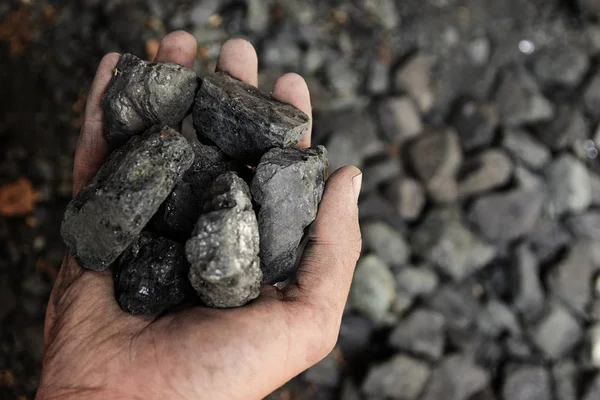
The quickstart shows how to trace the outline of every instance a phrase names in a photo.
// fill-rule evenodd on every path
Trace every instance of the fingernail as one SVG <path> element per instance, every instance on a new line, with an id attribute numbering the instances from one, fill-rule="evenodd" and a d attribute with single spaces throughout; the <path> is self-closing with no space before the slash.
<path id="1" fill-rule="evenodd" d="M 363 177 L 362 173 L 360 173 L 352 178 L 352 183 L 355 200 L 355 202 L 358 202 L 359 197 L 362 185 L 362 177 Z"/>

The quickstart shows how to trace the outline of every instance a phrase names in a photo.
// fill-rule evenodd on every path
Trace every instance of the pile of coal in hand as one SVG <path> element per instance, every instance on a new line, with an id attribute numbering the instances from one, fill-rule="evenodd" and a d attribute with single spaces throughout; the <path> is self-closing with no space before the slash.
<path id="1" fill-rule="evenodd" d="M 116 298 L 123 310 L 135 314 L 154 315 L 186 302 L 221 308 L 242 306 L 258 296 L 261 284 L 271 284 L 292 278 L 297 267 L 305 232 L 316 216 L 327 173 L 326 148 L 300 149 L 295 147 L 310 125 L 309 116 L 290 105 L 277 101 L 261 91 L 220 71 L 201 80 L 194 72 L 176 64 L 145 62 L 130 54 L 121 57 L 103 99 L 106 139 L 114 150 L 94 178 L 68 205 L 61 228 L 62 235 L 71 253 L 84 268 L 99 272 L 113 266 Z M 174 129 L 191 111 L 198 138 L 189 141 Z"/>

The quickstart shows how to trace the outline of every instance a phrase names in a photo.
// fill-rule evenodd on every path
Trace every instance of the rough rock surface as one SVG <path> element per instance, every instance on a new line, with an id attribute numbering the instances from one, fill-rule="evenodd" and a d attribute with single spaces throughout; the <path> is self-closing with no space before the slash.
<path id="1" fill-rule="evenodd" d="M 553 306 L 549 313 L 534 329 L 532 333 L 532 337 L 535 344 L 549 358 L 555 360 L 559 359 L 567 354 L 578 344 L 582 337 L 582 330 L 578 322 L 569 312 L 564 306 L 558 304 Z"/>
<path id="2" fill-rule="evenodd" d="M 204 79 L 196 98 L 193 109 L 194 125 L 198 135 L 214 142 L 228 155 L 254 165 L 266 151 L 276 147 L 294 147 L 311 125 L 309 117 L 301 111 L 290 105 L 276 100 L 251 85 L 238 80 L 223 72 L 218 72 Z"/>
<path id="3" fill-rule="evenodd" d="M 573 245 L 563 260 L 555 265 L 549 274 L 548 281 L 550 289 L 571 308 L 582 315 L 584 315 L 586 306 L 590 300 L 592 294 L 591 289 L 590 280 L 597 270 L 597 255 L 595 255 L 597 245 L 593 242 L 583 241 Z"/>
<path id="4" fill-rule="evenodd" d="M 395 204 L 399 214 L 404 220 L 412 221 L 418 218 L 426 204 L 426 194 L 424 188 L 417 180 L 405 177 L 392 182 L 386 187 L 385 192 L 388 198 L 392 200 Z"/>
<path id="5" fill-rule="evenodd" d="M 510 192 L 486 195 L 478 198 L 474 203 L 470 211 L 469 218 L 481 231 L 486 238 L 491 241 L 504 243 L 518 238 L 530 232 L 535 225 L 541 213 L 544 200 L 544 195 L 538 191 L 522 190 L 518 189 Z"/>
<path id="6" fill-rule="evenodd" d="M 258 219 L 260 242 L 261 265 L 264 283 L 273 283 L 285 280 L 291 275 L 297 266 L 298 258 L 298 248 L 304 235 L 304 231 L 315 219 L 324 188 L 324 183 L 327 173 L 326 149 L 320 146 L 314 149 L 273 149 L 264 155 L 256 169 L 251 187 L 253 198 L 259 208 Z"/>
<path id="7" fill-rule="evenodd" d="M 400 267 L 406 264 L 410 256 L 410 248 L 403 236 L 393 229 L 388 224 L 378 221 L 365 224 L 361 228 L 363 243 L 366 249 L 372 250 L 379 258 L 391 267 Z"/>
<path id="8" fill-rule="evenodd" d="M 430 196 L 436 201 L 442 203 L 455 201 L 457 196 L 456 176 L 462 161 L 462 153 L 458 137 L 452 129 L 445 129 L 438 131 L 425 133 L 418 138 L 411 146 L 409 150 L 409 155 L 411 164 L 416 174 L 424 183 Z"/>
<path id="9" fill-rule="evenodd" d="M 524 366 L 514 366 L 510 368 L 502 388 L 503 399 L 520 400 L 548 400 L 552 398 L 551 378 L 549 372 L 543 367 L 523 365 Z"/>
<path id="10" fill-rule="evenodd" d="M 378 398 L 391 398 L 401 400 L 416 400 L 423 389 L 430 375 L 430 368 L 426 363 L 417 359 L 404 355 L 398 355 L 390 360 L 380 365 L 373 367 L 366 378 L 363 384 L 362 389 L 366 395 Z"/>
<path id="11" fill-rule="evenodd" d="M 460 141 L 464 149 L 468 151 L 491 144 L 498 126 L 499 120 L 497 108 L 494 104 L 481 104 L 471 100 L 460 103 L 458 110 L 452 118 L 452 124 L 456 129 L 460 138 Z"/>
<path id="12" fill-rule="evenodd" d="M 189 274 L 190 282 L 203 302 L 210 306 L 224 308 L 241 306 L 258 296 L 262 277 L 258 255 L 259 249 L 259 237 L 257 220 L 252 208 L 252 203 L 248 186 L 241 178 L 231 171 L 216 179 L 210 193 L 211 200 L 205 205 L 204 212 L 197 221 L 192 237 L 186 242 L 186 254 L 191 266 Z"/>
<path id="13" fill-rule="evenodd" d="M 554 107 L 552 103 L 543 96 L 538 85 L 532 76 L 529 74 L 524 66 L 515 64 L 506 67 L 500 74 L 500 82 L 496 96 L 496 100 L 498 104 L 499 113 L 502 124 L 509 127 L 550 120 L 554 113 Z"/>
<path id="14" fill-rule="evenodd" d="M 375 255 L 369 255 L 360 259 L 358 263 L 355 271 L 349 296 L 349 304 L 355 309 L 377 322 L 382 321 L 396 297 L 396 286 L 394 277 L 388 266 Z"/>
<path id="15" fill-rule="evenodd" d="M 522 244 L 516 250 L 514 257 L 514 261 L 513 290 L 514 306 L 525 321 L 531 321 L 537 319 L 544 308 L 545 302 L 545 297 L 541 282 L 539 278 L 538 261 L 528 245 Z"/>
<path id="16" fill-rule="evenodd" d="M 589 206 L 592 200 L 592 195 L 590 177 L 589 172 L 581 162 L 571 155 L 564 155 L 557 159 L 547 166 L 545 170 L 547 177 L 551 196 L 550 200 L 553 211 L 559 215 L 568 212 L 581 212 Z"/>
<path id="17" fill-rule="evenodd" d="M 422 396 L 422 400 L 435 400 L 444 398 L 459 400 L 466 400 L 484 389 L 488 383 L 490 378 L 486 371 L 474 364 L 467 356 L 460 354 L 454 354 L 445 358 L 433 371 L 430 382 Z"/>
<path id="18" fill-rule="evenodd" d="M 143 135 L 134 137 L 124 146 L 112 153 L 93 179 L 72 201 L 67 208 L 61 228 L 62 236 L 71 252 L 85 269 L 104 270 L 134 241 L 175 186 L 177 181 L 189 167 L 193 160 L 193 153 L 185 138 L 167 126 L 153 128 Z"/>
<path id="19" fill-rule="evenodd" d="M 478 237 L 473 233 L 461 222 L 459 209 L 451 208 L 436 209 L 426 216 L 423 222 L 414 233 L 411 239 L 411 243 L 414 251 L 431 262 L 455 280 L 460 281 L 484 266 L 493 259 L 496 253 L 495 248 Z"/>
<path id="20" fill-rule="evenodd" d="M 199 84 L 199 80 L 194 71 L 177 64 L 169 63 L 152 63 L 144 61 L 131 54 L 123 54 L 119 61 L 103 98 L 103 105 L 107 139 L 112 146 L 119 146 L 125 143 L 131 136 L 142 133 L 149 128 L 155 125 L 174 125 L 180 123 L 191 109 Z"/>
<path id="21" fill-rule="evenodd" d="M 502 145 L 519 161 L 531 168 L 536 169 L 542 168 L 550 161 L 551 157 L 550 151 L 541 143 L 535 139 L 524 130 L 516 129 L 508 129 L 505 133 Z"/>
<path id="22" fill-rule="evenodd" d="M 156 315 L 184 301 L 193 291 L 187 278 L 189 265 L 185 257 L 184 247 L 179 243 L 143 232 L 121 256 L 115 268 L 115 296 L 121 308 L 129 313 L 143 315 Z"/>
<path id="23" fill-rule="evenodd" d="M 432 360 L 438 360 L 442 356 L 445 343 L 444 329 L 445 321 L 444 317 L 440 313 L 423 309 L 418 309 L 411 313 L 410 315 L 400 322 L 390 335 L 389 340 L 390 345 L 400 350 L 422 357 Z"/>
<path id="24" fill-rule="evenodd" d="M 512 176 L 513 170 L 513 164 L 511 160 L 503 151 L 497 150 L 491 150 L 480 153 L 478 156 L 466 160 L 459 173 L 458 186 L 458 191 L 459 197 L 466 197 L 492 190 L 506 184 Z"/>

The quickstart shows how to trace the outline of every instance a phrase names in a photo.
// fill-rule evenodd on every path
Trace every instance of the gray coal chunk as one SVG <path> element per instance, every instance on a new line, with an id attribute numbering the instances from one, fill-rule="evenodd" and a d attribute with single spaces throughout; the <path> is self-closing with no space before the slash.
<path id="1" fill-rule="evenodd" d="M 156 212 L 193 161 L 193 153 L 186 139 L 168 126 L 157 126 L 141 136 L 135 136 L 124 146 L 114 151 L 92 180 L 71 202 L 67 207 L 61 229 L 62 236 L 69 250 L 84 268 L 100 271 L 109 267 L 117 258 L 137 237 Z"/>
<path id="2" fill-rule="evenodd" d="M 155 229 L 174 235 L 178 237 L 189 238 L 202 211 L 211 187 L 217 177 L 229 171 L 236 171 L 243 173 L 246 167 L 229 158 L 217 146 L 201 143 L 197 140 L 192 140 L 190 144 L 194 153 L 194 161 L 175 188 L 162 205 L 155 218 Z"/>
<path id="3" fill-rule="evenodd" d="M 262 275 L 258 256 L 259 248 L 259 237 L 257 220 L 253 210 L 248 185 L 232 171 L 216 179 L 208 195 L 213 198 L 205 205 L 204 212 L 198 219 L 192 237 L 186 242 L 186 256 L 191 265 L 189 276 L 189 280 L 201 299 L 206 305 L 219 308 L 239 307 L 256 298 L 259 294 Z"/>
<path id="4" fill-rule="evenodd" d="M 181 303 L 193 293 L 187 277 L 189 265 L 186 259 L 183 246 L 177 242 L 161 237 L 154 238 L 151 234 L 143 232 L 140 236 L 123 254 L 119 259 L 115 275 L 115 294 L 118 303 L 123 310 L 132 314 L 141 315 L 156 315 Z"/>
<path id="5" fill-rule="evenodd" d="M 313 149 L 273 149 L 264 155 L 255 171 L 251 187 L 253 198 L 259 208 L 258 215 L 261 259 L 264 283 L 275 283 L 287 279 L 295 270 L 299 256 L 299 247 L 306 229 L 315 219 L 324 188 L 327 171 L 326 149 L 320 146 Z"/>
<path id="6" fill-rule="evenodd" d="M 262 155 L 272 148 L 278 147 L 285 148 L 295 146 L 310 127 L 310 119 L 306 114 L 292 106 L 274 99 L 253 86 L 236 79 L 224 72 L 218 72 L 205 78 L 197 95 L 193 110 L 194 125 L 199 136 L 210 139 L 231 157 L 253 164 L 257 163 Z"/>
<path id="7" fill-rule="evenodd" d="M 147 129 L 155 125 L 174 125 L 182 121 L 191 109 L 199 84 L 199 79 L 193 71 L 175 63 L 152 63 L 142 60 L 131 54 L 123 54 L 119 61 L 103 98 L 103 105 L 107 139 L 112 146 L 119 146 L 125 143 L 131 136 L 143 133 Z"/>

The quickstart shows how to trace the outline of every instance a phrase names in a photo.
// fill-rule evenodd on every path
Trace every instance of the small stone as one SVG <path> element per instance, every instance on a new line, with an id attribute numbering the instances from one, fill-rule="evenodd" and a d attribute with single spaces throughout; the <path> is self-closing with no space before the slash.
<path id="1" fill-rule="evenodd" d="M 395 1 L 391 0 L 365 0 L 365 9 L 376 17 L 382 26 L 387 29 L 393 29 L 397 27 L 399 23 L 400 19 L 396 6 Z"/>
<path id="2" fill-rule="evenodd" d="M 383 222 L 371 222 L 361 226 L 362 237 L 365 248 L 371 250 L 386 264 L 394 268 L 404 266 L 410 258 L 410 247 L 402 235 L 393 229 L 387 224 Z"/>
<path id="3" fill-rule="evenodd" d="M 508 371 L 502 389 L 502 394 L 504 399 L 517 400 L 548 400 L 552 399 L 552 384 L 550 374 L 545 368 L 536 366 L 528 366 L 524 365 L 515 367 Z"/>
<path id="4" fill-rule="evenodd" d="M 503 151 L 492 149 L 479 154 L 471 159 L 467 159 L 461 168 L 459 175 L 458 189 L 459 197 L 467 197 L 491 190 L 506 184 L 512 176 L 513 170 L 513 165 L 511 160 Z"/>
<path id="5" fill-rule="evenodd" d="M 264 283 L 274 283 L 286 280 L 294 271 L 298 263 L 298 249 L 304 235 L 304 231 L 315 219 L 324 188 L 327 171 L 326 149 L 319 145 L 316 149 L 274 149 L 265 154 L 256 168 L 251 187 L 253 199 L 259 208 L 258 219 L 260 238 L 261 265 Z"/>
<path id="6" fill-rule="evenodd" d="M 541 143 L 536 140 L 524 130 L 516 129 L 509 129 L 505 132 L 502 144 L 516 159 L 532 169 L 539 169 L 543 167 L 551 160 L 551 156 L 549 150 Z"/>
<path id="7" fill-rule="evenodd" d="M 362 390 L 367 396 L 371 396 L 377 398 L 391 398 L 399 400 L 416 400 L 422 391 L 431 373 L 429 366 L 425 363 L 414 358 L 401 354 L 384 363 L 371 368 L 362 386 Z"/>
<path id="8" fill-rule="evenodd" d="M 325 64 L 325 75 L 329 84 L 329 85 L 335 94 L 341 97 L 350 98 L 356 96 L 356 93 L 361 83 L 360 77 L 352 67 L 349 60 L 343 57 L 338 57 Z"/>
<path id="9" fill-rule="evenodd" d="M 423 126 L 419 112 L 417 107 L 411 98 L 405 96 L 403 97 L 392 97 L 381 101 L 377 107 L 377 116 L 386 139 L 391 143 L 402 144 L 407 140 L 416 136 L 422 132 Z"/>
<path id="10" fill-rule="evenodd" d="M 216 179 L 210 191 L 211 201 L 205 205 L 204 212 L 198 220 L 191 238 L 186 242 L 186 256 L 191 265 L 189 276 L 189 280 L 201 299 L 206 305 L 219 308 L 225 308 L 242 306 L 259 295 L 262 276 L 258 255 L 259 249 L 259 239 L 258 224 L 252 206 L 250 191 L 246 183 L 232 171 L 223 175 Z"/>
<path id="11" fill-rule="evenodd" d="M 505 339 L 505 346 L 507 354 L 511 359 L 518 360 L 531 360 L 533 353 L 533 351 L 529 343 L 522 337 L 510 337 L 510 336 Z"/>
<path id="12" fill-rule="evenodd" d="M 453 354 L 445 358 L 434 370 L 428 385 L 421 399 L 422 400 L 452 399 L 455 400 L 467 400 L 472 396 L 485 389 L 489 382 L 490 378 L 486 371 L 474 364 L 467 356 L 459 354 Z"/>
<path id="13" fill-rule="evenodd" d="M 501 72 L 499 84 L 496 94 L 496 98 L 500 119 L 505 126 L 511 127 L 544 121 L 551 119 L 554 113 L 554 105 L 544 97 L 533 77 L 529 74 L 524 66 L 514 64 L 507 67 Z"/>
<path id="14" fill-rule="evenodd" d="M 428 296 L 436 290 L 439 284 L 439 278 L 432 270 L 424 266 L 419 267 L 407 267 L 403 268 L 396 274 L 396 278 L 398 289 L 412 296 Z"/>
<path id="15" fill-rule="evenodd" d="M 328 113 L 327 118 L 323 121 L 319 121 L 318 127 L 323 130 L 322 134 L 331 136 L 327 143 L 329 164 L 332 171 L 346 165 L 354 165 L 360 168 L 363 164 L 364 160 L 382 153 L 385 151 L 383 142 L 378 139 L 377 128 L 372 118 L 366 112 L 358 110 L 350 110 L 331 115 Z M 315 136 L 319 133 L 315 131 Z"/>
<path id="16" fill-rule="evenodd" d="M 479 103 L 472 100 L 462 101 L 458 106 L 457 110 L 452 116 L 452 124 L 457 130 L 463 148 L 467 151 L 490 145 L 494 137 L 499 121 L 498 113 L 495 105 L 487 103 Z"/>
<path id="17" fill-rule="evenodd" d="M 577 377 L 578 369 L 572 361 L 564 361 L 552 367 L 552 375 L 554 379 L 554 388 L 556 400 L 578 400 L 577 389 Z"/>
<path id="18" fill-rule="evenodd" d="M 578 159 L 571 155 L 565 154 L 554 160 L 551 164 L 546 167 L 545 172 L 547 177 L 550 194 L 550 205 L 557 216 L 567 212 L 577 213 L 584 210 L 591 204 L 592 196 L 590 177 L 588 170 Z"/>
<path id="19" fill-rule="evenodd" d="M 533 329 L 532 336 L 533 341 L 536 346 L 543 351 L 546 356 L 553 360 L 559 359 L 571 352 L 581 339 L 582 335 L 582 329 L 578 322 L 569 312 L 566 308 L 556 303 L 552 308 L 549 314 Z"/>
<path id="20" fill-rule="evenodd" d="M 371 63 L 367 77 L 366 84 L 366 88 L 368 93 L 372 95 L 377 95 L 384 94 L 388 89 L 390 85 L 389 82 L 390 77 L 389 70 L 389 66 L 385 63 L 378 59 L 374 59 Z"/>
<path id="21" fill-rule="evenodd" d="M 115 280 L 115 295 L 118 303 L 123 310 L 132 314 L 141 315 L 156 315 L 183 302 L 192 292 L 187 277 L 189 266 L 186 260 L 183 246 L 168 239 L 160 237 L 154 238 L 151 234 L 143 233 L 123 254 L 120 258 L 116 267 Z"/>
<path id="22" fill-rule="evenodd" d="M 565 222 L 568 229 L 572 232 L 574 236 L 580 239 L 585 239 L 600 240 L 600 211 L 592 210 L 579 215 L 574 215 L 567 218 Z"/>
<path id="23" fill-rule="evenodd" d="M 193 161 L 193 153 L 185 138 L 171 128 L 157 126 L 141 136 L 135 136 L 124 146 L 114 151 L 89 184 L 79 192 L 67 207 L 61 228 L 61 234 L 71 253 L 84 268 L 100 271 L 105 269 L 136 239 Z"/>
<path id="24" fill-rule="evenodd" d="M 269 8 L 268 10 L 269 3 L 268 1 L 260 0 L 246 0 L 247 7 L 246 18 L 246 25 L 249 30 L 253 32 L 262 33 L 268 28 L 269 22 Z"/>
<path id="25" fill-rule="evenodd" d="M 194 125 L 198 135 L 214 142 L 229 156 L 250 163 L 257 163 L 261 156 L 269 150 L 276 147 L 294 147 L 310 127 L 310 119 L 306 114 L 292 106 L 274 99 L 251 85 L 236 79 L 224 72 L 218 72 L 205 78 L 198 92 L 193 109 Z"/>
<path id="26" fill-rule="evenodd" d="M 456 184 L 455 176 L 459 169 L 462 161 L 462 154 L 460 144 L 456 133 L 450 129 L 445 129 L 439 131 L 433 132 L 420 136 L 411 146 L 409 150 L 409 156 L 412 167 L 419 178 L 423 181 L 430 196 L 437 202 L 453 202 L 459 193 Z"/>
<path id="27" fill-rule="evenodd" d="M 363 173 L 363 182 L 361 192 L 366 193 L 375 190 L 380 186 L 388 182 L 397 180 L 403 173 L 402 165 L 397 157 L 386 157 L 386 158 L 377 162 L 372 162 L 363 167 L 362 171 Z"/>
<path id="28" fill-rule="evenodd" d="M 389 309 L 396 296 L 396 286 L 394 277 L 387 265 L 377 257 L 373 255 L 368 255 L 361 258 L 357 265 L 353 279 L 349 297 L 350 305 L 355 309 L 375 321 L 382 321 Z"/>
<path id="29" fill-rule="evenodd" d="M 152 63 L 142 60 L 131 54 L 123 54 L 113 72 L 113 77 L 108 85 L 103 98 L 104 117 L 106 125 L 107 140 L 114 147 L 122 145 L 132 136 L 142 133 L 154 125 L 175 125 L 181 122 L 190 111 L 199 84 L 199 80 L 194 71 L 177 64 L 169 63 Z"/>
<path id="30" fill-rule="evenodd" d="M 594 242 L 582 241 L 573 245 L 565 258 L 553 267 L 550 273 L 548 280 L 549 286 L 552 291 L 572 309 L 579 313 L 580 315 L 584 315 L 586 306 L 590 300 L 591 296 L 591 281 L 596 269 L 594 257 L 594 253 L 596 245 Z"/>
<path id="31" fill-rule="evenodd" d="M 541 262 L 547 262 L 553 258 L 565 247 L 570 243 L 571 237 L 563 225 L 560 220 L 545 215 L 539 219 L 529 236 L 530 241 L 532 245 L 532 249 L 537 259 Z"/>
<path id="32" fill-rule="evenodd" d="M 582 112 L 577 108 L 567 105 L 561 105 L 557 110 L 555 117 L 550 121 L 539 125 L 536 129 L 536 133 L 538 137 L 545 145 L 554 150 L 562 150 L 574 145 L 574 144 L 587 138 L 588 132 L 588 128 Z"/>
<path id="33" fill-rule="evenodd" d="M 495 257 L 496 253 L 495 248 L 482 240 L 475 235 L 464 226 L 460 219 L 460 211 L 456 208 L 443 208 L 434 210 L 426 216 L 422 224 L 416 230 L 410 240 L 414 251 L 438 267 L 456 281 L 460 281 L 483 267 Z"/>
<path id="34" fill-rule="evenodd" d="M 523 190 L 518 189 L 507 192 L 490 194 L 477 198 L 470 209 L 469 218 L 481 231 L 488 240 L 498 243 L 506 243 L 519 238 L 531 232 L 540 216 L 544 200 L 544 194 L 537 191 Z"/>
<path id="35" fill-rule="evenodd" d="M 466 51 L 470 59 L 475 65 L 480 66 L 486 65 L 489 61 L 491 53 L 491 44 L 490 39 L 484 36 L 476 38 L 470 41 L 467 45 Z"/>
<path id="36" fill-rule="evenodd" d="M 402 65 L 397 71 L 394 78 L 394 83 L 397 90 L 404 90 L 414 99 L 422 113 L 426 114 L 432 109 L 435 99 L 431 86 L 431 71 L 435 61 L 432 56 L 422 53 L 417 53 Z"/>
<path id="37" fill-rule="evenodd" d="M 399 214 L 404 220 L 413 221 L 419 218 L 426 203 L 426 194 L 422 185 L 416 180 L 406 177 L 393 181 L 385 190 L 386 196 L 395 203 Z"/>
<path id="38" fill-rule="evenodd" d="M 514 259 L 514 270 L 513 289 L 514 307 L 525 321 L 534 321 L 540 316 L 545 304 L 545 295 L 539 277 L 539 268 L 538 263 L 533 253 L 528 245 L 522 244 L 515 250 Z"/>
<path id="39" fill-rule="evenodd" d="M 445 285 L 440 289 L 429 299 L 428 303 L 432 310 L 438 311 L 444 316 L 448 330 L 471 330 L 472 326 L 481 313 L 480 305 L 473 295 L 463 288 L 449 285 Z"/>
<path id="40" fill-rule="evenodd" d="M 505 304 L 497 300 L 490 300 L 484 307 L 478 321 L 479 328 L 483 334 L 495 338 L 505 333 L 508 333 L 513 336 L 520 336 L 522 332 L 516 316 Z"/>
<path id="41" fill-rule="evenodd" d="M 591 384 L 587 389 L 584 396 L 580 399 L 583 400 L 597 400 L 600 396 L 600 374 L 596 376 Z"/>
<path id="42" fill-rule="evenodd" d="M 573 88 L 581 82 L 589 67 L 590 63 L 588 55 L 582 50 L 574 46 L 569 46 L 563 45 L 543 50 L 537 54 L 533 67 L 533 73 L 540 82 L 542 86 L 551 87 L 556 85 L 569 88 Z"/>
<path id="43" fill-rule="evenodd" d="M 600 70 L 598 70 L 590 81 L 585 89 L 583 99 L 586 111 L 597 121 L 600 119 Z"/>
<path id="44" fill-rule="evenodd" d="M 327 387 L 334 388 L 338 386 L 341 376 L 341 370 L 336 360 L 335 352 L 340 350 L 334 349 L 331 353 L 318 363 L 308 369 L 303 375 L 304 380 L 310 383 Z"/>
<path id="45" fill-rule="evenodd" d="M 443 315 L 437 312 L 429 311 L 425 309 L 419 309 L 414 311 L 407 317 L 400 322 L 390 335 L 389 340 L 390 345 L 399 350 L 435 361 L 441 358 L 443 354 L 445 342 L 444 328 L 445 322 Z"/>
<path id="46" fill-rule="evenodd" d="M 546 193 L 547 191 L 547 186 L 541 174 L 531 171 L 525 167 L 519 165 L 515 167 L 514 175 L 516 186 L 521 189 L 528 191 L 538 191 Z"/>

